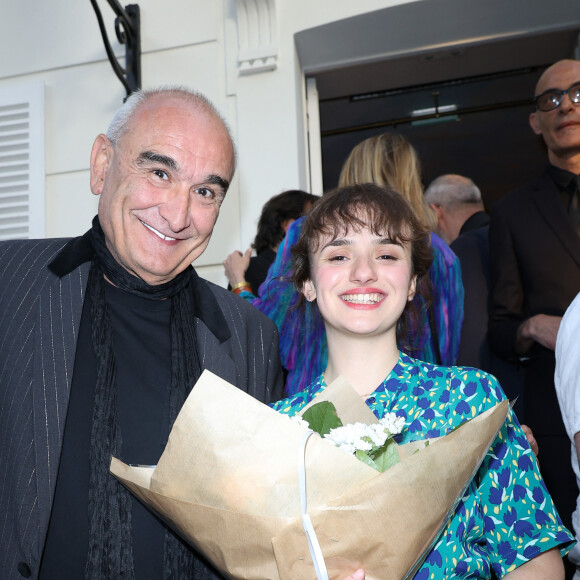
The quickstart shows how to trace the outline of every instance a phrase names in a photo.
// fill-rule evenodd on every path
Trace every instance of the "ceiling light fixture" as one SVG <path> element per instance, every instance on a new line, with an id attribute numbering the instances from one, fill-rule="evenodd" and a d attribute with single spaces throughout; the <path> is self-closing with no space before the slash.
<path id="1" fill-rule="evenodd" d="M 457 121 L 459 120 L 458 115 L 452 113 L 458 109 L 457 105 L 453 104 L 440 106 L 438 100 L 440 94 L 438 91 L 431 93 L 434 101 L 434 107 L 418 109 L 411 112 L 411 117 L 417 119 L 410 122 L 412 126 L 417 126 L 442 122 Z"/>

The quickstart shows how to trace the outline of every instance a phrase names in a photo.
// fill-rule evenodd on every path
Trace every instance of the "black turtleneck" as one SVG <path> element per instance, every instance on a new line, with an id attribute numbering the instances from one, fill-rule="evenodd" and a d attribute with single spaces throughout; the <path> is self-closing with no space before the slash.
<path id="1" fill-rule="evenodd" d="M 171 382 L 170 329 L 171 299 L 152 301 L 118 289 L 108 284 L 106 290 L 113 332 L 113 345 L 116 367 L 117 409 L 122 438 L 122 461 L 132 464 L 155 465 L 162 453 L 169 435 L 169 390 Z M 90 298 L 87 294 L 83 308 L 70 398 L 54 502 L 40 574 L 40 580 L 61 580 L 84 578 L 88 543 L 88 511 L 89 453 L 97 364 L 91 343 Z M 135 578 L 157 580 L 163 577 L 165 526 L 146 508 L 132 496 L 132 529 Z"/>

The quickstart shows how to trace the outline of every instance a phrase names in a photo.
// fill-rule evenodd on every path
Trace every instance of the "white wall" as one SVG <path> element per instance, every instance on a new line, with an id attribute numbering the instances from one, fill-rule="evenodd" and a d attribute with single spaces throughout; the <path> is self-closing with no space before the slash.
<path id="1" fill-rule="evenodd" d="M 276 15 L 277 70 L 239 77 L 237 67 L 237 45 L 236 0 L 137 0 L 141 13 L 142 75 L 144 88 L 169 83 L 185 84 L 204 92 L 224 114 L 233 130 L 239 153 L 238 171 L 224 205 L 210 246 L 197 263 L 201 275 L 225 285 L 221 263 L 230 250 L 247 247 L 253 238 L 261 207 L 268 198 L 284 189 L 300 187 L 308 190 L 303 80 L 295 50 L 293 35 L 298 31 L 343 18 L 397 4 L 397 0 L 367 0 L 355 3 L 349 0 L 270 0 Z M 86 231 L 97 208 L 97 199 L 90 193 L 88 172 L 89 154 L 94 137 L 105 130 L 116 108 L 121 105 L 125 94 L 107 59 L 94 12 L 89 0 L 33 0 L 29 2 L 5 3 L 0 21 L 0 88 L 31 80 L 41 80 L 46 86 L 46 229 L 48 237 L 78 235 Z M 124 48 L 116 40 L 113 28 L 114 16 L 105 0 L 99 2 L 114 48 L 124 64 Z"/>

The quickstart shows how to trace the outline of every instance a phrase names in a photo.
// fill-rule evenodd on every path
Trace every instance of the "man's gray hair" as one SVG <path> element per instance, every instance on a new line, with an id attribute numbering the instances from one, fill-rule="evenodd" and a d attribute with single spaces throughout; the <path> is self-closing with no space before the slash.
<path id="1" fill-rule="evenodd" d="M 142 89 L 132 93 L 118 110 L 114 116 L 106 132 L 106 136 L 114 146 L 127 130 L 131 119 L 141 106 L 144 103 L 151 98 L 160 95 L 176 96 L 191 104 L 193 107 L 205 112 L 218 118 L 223 124 L 230 138 L 234 152 L 234 167 L 236 162 L 236 156 L 235 147 L 230 128 L 228 124 L 216 108 L 206 96 L 199 92 L 184 86 L 178 85 L 167 85 L 152 89 Z"/>
<path id="2" fill-rule="evenodd" d="M 432 181 L 425 191 L 425 197 L 428 203 L 440 206 L 450 207 L 465 204 L 483 204 L 480 190 L 471 179 L 460 175 L 452 174 L 447 174 L 439 177 Z"/>

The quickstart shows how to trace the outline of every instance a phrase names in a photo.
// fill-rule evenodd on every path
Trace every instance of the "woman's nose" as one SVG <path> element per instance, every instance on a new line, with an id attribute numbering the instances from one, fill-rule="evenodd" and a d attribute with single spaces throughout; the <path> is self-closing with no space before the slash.
<path id="1" fill-rule="evenodd" d="M 373 260 L 369 257 L 359 257 L 353 261 L 353 269 L 351 275 L 351 279 L 359 283 L 367 283 L 376 280 L 376 269 Z"/>

